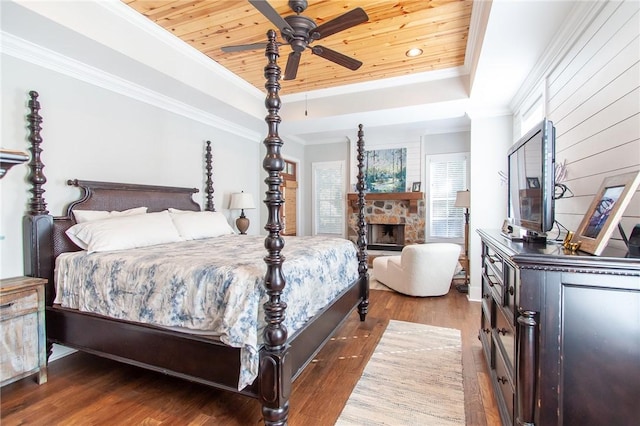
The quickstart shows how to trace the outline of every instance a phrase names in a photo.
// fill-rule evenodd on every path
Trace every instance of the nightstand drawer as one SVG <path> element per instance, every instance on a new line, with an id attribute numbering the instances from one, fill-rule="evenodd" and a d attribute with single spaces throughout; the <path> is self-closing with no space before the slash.
<path id="1" fill-rule="evenodd" d="M 7 320 L 3 320 L 0 324 L 2 329 L 0 335 L 0 341 L 3 349 L 0 355 L 0 377 L 2 381 L 8 378 L 17 376 L 24 372 L 33 371 L 37 369 L 39 365 L 38 317 L 38 314 L 35 312 L 27 315 L 17 316 Z"/>
<path id="2" fill-rule="evenodd" d="M 4 320 L 34 312 L 38 310 L 38 295 L 36 289 L 31 289 L 29 290 L 23 291 L 0 296 L 0 319 Z"/>

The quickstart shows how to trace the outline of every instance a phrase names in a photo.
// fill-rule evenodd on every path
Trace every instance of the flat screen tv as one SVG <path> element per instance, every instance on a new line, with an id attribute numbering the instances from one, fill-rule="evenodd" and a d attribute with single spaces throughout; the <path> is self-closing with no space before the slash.
<path id="1" fill-rule="evenodd" d="M 513 225 L 527 231 L 523 237 L 524 241 L 539 242 L 546 241 L 546 233 L 552 229 L 554 224 L 555 155 L 555 129 L 551 121 L 545 119 L 535 126 L 509 149 L 508 156 L 509 216 Z"/>

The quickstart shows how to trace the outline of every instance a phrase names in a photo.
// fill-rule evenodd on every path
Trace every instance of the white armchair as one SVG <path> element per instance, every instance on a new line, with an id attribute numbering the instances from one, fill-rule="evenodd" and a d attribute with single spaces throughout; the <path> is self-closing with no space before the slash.
<path id="1" fill-rule="evenodd" d="M 461 250 L 459 245 L 451 243 L 429 243 L 425 244 L 416 244 L 405 246 L 399 256 L 381 256 L 373 259 L 373 275 L 376 280 L 401 293 L 413 296 L 440 296 L 448 293 L 453 277 L 460 267 L 458 261 Z"/>

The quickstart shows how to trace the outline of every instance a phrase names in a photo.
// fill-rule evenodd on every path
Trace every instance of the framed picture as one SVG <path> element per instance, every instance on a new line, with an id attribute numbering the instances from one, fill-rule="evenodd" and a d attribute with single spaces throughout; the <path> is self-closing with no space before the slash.
<path id="1" fill-rule="evenodd" d="M 420 192 L 421 186 L 421 182 L 413 182 L 412 187 L 412 192 Z"/>
<path id="2" fill-rule="evenodd" d="M 538 178 L 536 177 L 527 177 L 527 188 L 532 189 L 539 189 L 540 187 L 540 182 Z"/>
<path id="3" fill-rule="evenodd" d="M 606 246 L 609 239 L 640 183 L 640 172 L 633 172 L 609 177 L 604 180 L 594 199 L 573 236 L 571 243 L 579 243 L 579 250 L 596 255 L 600 255 Z"/>

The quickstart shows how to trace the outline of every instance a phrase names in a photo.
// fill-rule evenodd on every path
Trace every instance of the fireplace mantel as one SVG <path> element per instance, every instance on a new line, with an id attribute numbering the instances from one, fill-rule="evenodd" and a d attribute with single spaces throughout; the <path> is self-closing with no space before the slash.
<path id="1" fill-rule="evenodd" d="M 386 201 L 390 200 L 403 201 L 409 201 L 409 207 L 412 212 L 416 212 L 418 200 L 422 200 L 424 197 L 424 192 L 395 192 L 391 193 L 365 193 L 365 201 Z M 357 211 L 358 194 L 354 193 L 348 193 L 347 195 L 348 203 L 353 211 Z"/>

